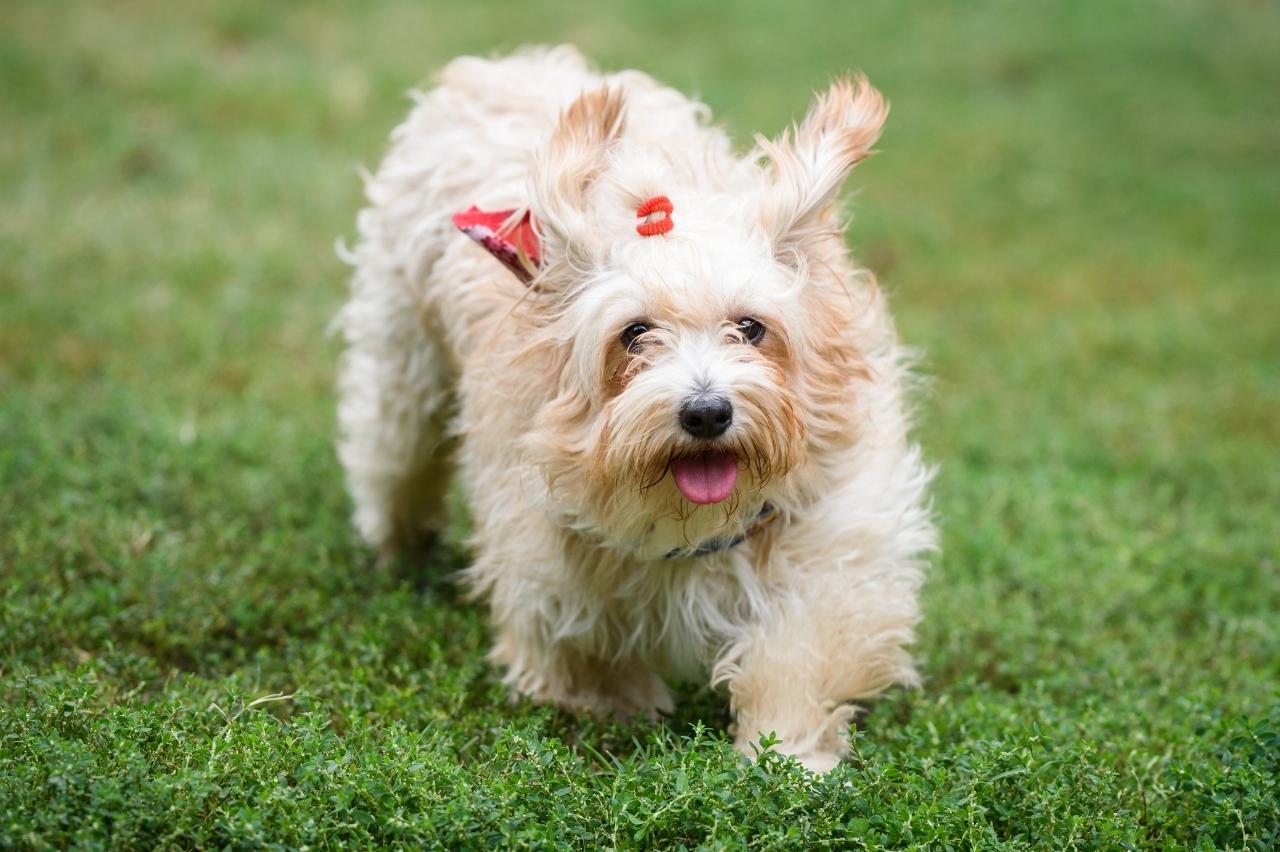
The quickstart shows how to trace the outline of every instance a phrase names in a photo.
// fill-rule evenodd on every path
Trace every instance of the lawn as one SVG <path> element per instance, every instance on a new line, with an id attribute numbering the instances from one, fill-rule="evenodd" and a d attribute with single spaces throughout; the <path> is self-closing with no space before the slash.
<path id="1" fill-rule="evenodd" d="M 1034 3 L 612 3 L 503 6 L 485 2 L 192 3 L 7 0 L 0 9 L 0 847 L 597 846 L 1275 848 L 1280 828 L 1280 7 L 1260 0 Z M 507 699 L 483 658 L 489 633 L 482 610 L 461 601 L 448 576 L 465 563 L 462 520 L 439 562 L 380 571 L 353 534 L 333 448 L 335 342 L 324 332 L 345 291 L 334 239 L 352 235 L 360 164 L 374 165 L 412 87 L 453 54 L 509 48 L 526 41 L 574 41 L 608 67 L 639 66 L 706 99 L 738 138 L 783 128 L 831 74 L 861 67 L 895 104 L 879 155 L 857 170 L 851 245 L 891 291 L 902 334 L 925 352 L 919 436 L 940 470 L 935 494 L 944 547 L 931 572 L 917 649 L 926 686 L 880 699 L 853 734 L 854 760 L 818 780 L 775 756 L 746 767 L 730 748 L 723 698 L 689 684 L 673 719 L 630 725 L 577 720 Z"/>

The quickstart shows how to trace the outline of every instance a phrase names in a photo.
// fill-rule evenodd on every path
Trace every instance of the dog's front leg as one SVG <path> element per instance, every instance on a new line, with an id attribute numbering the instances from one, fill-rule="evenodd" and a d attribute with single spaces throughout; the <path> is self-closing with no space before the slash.
<path id="1" fill-rule="evenodd" d="M 532 634 L 507 626 L 501 630 L 490 655 L 491 661 L 505 669 L 504 680 L 512 690 L 513 697 L 524 696 L 538 703 L 551 704 L 572 713 L 618 718 L 625 721 L 636 717 L 655 718 L 660 713 L 670 713 L 673 708 L 670 692 L 664 681 L 642 662 L 636 659 L 610 660 L 577 647 L 573 642 L 563 641 L 547 644 Z"/>
<path id="2" fill-rule="evenodd" d="M 572 712 L 624 718 L 651 717 L 673 710 L 668 686 L 639 655 L 626 649 L 616 613 L 610 613 L 607 590 L 613 586 L 576 561 L 572 546 L 533 515 L 523 518 L 520 526 L 500 523 L 497 513 L 482 516 L 478 536 L 483 545 L 482 555 L 466 574 L 473 593 L 488 597 L 496 638 L 488 659 L 503 670 L 503 679 L 513 694 Z"/>
<path id="3" fill-rule="evenodd" d="M 770 621 L 759 625 L 717 665 L 717 680 L 728 684 L 735 721 L 735 746 L 748 757 L 755 757 L 762 736 L 773 734 L 779 739 L 778 751 L 792 755 L 811 771 L 822 773 L 834 768 L 848 752 L 848 726 L 856 709 L 848 702 L 873 696 L 894 684 L 915 684 L 918 679 L 904 646 L 910 642 L 917 615 L 914 588 L 878 580 L 852 585 L 847 578 L 832 577 L 815 584 L 810 593 L 792 597 Z"/>

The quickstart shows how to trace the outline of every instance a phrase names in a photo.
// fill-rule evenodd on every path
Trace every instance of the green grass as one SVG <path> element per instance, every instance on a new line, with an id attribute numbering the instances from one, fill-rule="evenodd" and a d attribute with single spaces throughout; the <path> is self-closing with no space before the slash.
<path id="1" fill-rule="evenodd" d="M 10 2 L 0 15 L 0 847 L 450 845 L 1274 848 L 1280 836 L 1280 9 L 1266 2 L 887 3 L 573 4 L 499 11 L 488 3 Z M 780 129 L 831 74 L 861 66 L 895 103 L 880 155 L 861 168 L 853 245 L 892 290 L 903 335 L 928 352 L 921 438 L 941 469 L 935 498 L 945 549 L 930 577 L 918 649 L 927 687 L 882 699 L 854 734 L 855 760 L 817 781 L 779 758 L 742 766 L 727 742 L 722 698 L 689 686 L 675 719 L 630 727 L 569 719 L 545 709 L 509 704 L 482 658 L 488 638 L 482 611 L 461 601 L 447 579 L 466 554 L 380 574 L 353 535 L 332 449 L 334 343 L 322 335 L 345 290 L 332 241 L 349 233 L 360 200 L 355 165 L 376 163 L 388 130 L 408 108 L 402 93 L 455 53 L 571 39 L 609 66 L 641 66 L 706 98 L 736 134 Z"/>

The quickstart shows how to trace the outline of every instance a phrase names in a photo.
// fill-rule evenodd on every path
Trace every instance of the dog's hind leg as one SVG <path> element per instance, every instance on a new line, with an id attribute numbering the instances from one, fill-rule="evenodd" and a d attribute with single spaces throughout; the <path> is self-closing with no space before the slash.
<path id="1" fill-rule="evenodd" d="M 385 558 L 424 541 L 443 527 L 453 462 L 447 427 L 452 408 L 451 367 L 441 339 L 427 330 L 421 300 L 401 274 L 377 252 L 357 253 L 351 298 L 336 320 L 346 343 L 339 370 L 339 455 L 355 505 L 354 522 L 360 534 Z"/>

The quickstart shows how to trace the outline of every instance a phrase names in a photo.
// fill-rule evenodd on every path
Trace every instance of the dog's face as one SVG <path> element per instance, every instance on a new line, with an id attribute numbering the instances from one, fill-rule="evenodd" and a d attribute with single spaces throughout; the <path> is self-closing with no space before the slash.
<path id="1" fill-rule="evenodd" d="M 537 415 L 530 441 L 558 499 L 572 515 L 614 542 L 651 555 L 743 529 L 765 502 L 794 499 L 806 461 L 852 439 L 851 386 L 865 375 L 854 318 L 857 308 L 844 284 L 851 271 L 832 209 L 841 181 L 876 139 L 886 110 L 878 93 L 862 82 L 838 84 L 816 104 L 803 125 L 774 144 L 763 140 L 750 157 L 717 169 L 682 168 L 665 154 L 630 142 L 622 130 L 622 103 L 613 91 L 589 92 L 569 109 L 539 162 L 532 207 L 543 234 L 545 266 L 535 279 L 536 344 L 554 351 L 561 372 L 555 398 Z M 671 220 L 664 233 L 645 235 L 645 202 L 658 195 L 671 202 L 648 221 Z"/>
<path id="2" fill-rule="evenodd" d="M 803 307 L 792 296 L 786 275 L 764 256 L 742 257 L 743 239 L 729 231 L 714 240 L 636 244 L 570 306 L 566 320 L 573 328 L 573 358 L 584 371 L 577 376 L 595 402 L 597 429 L 589 463 L 598 478 L 631 493 L 651 493 L 651 502 L 674 509 L 670 485 L 692 506 L 724 505 L 732 513 L 740 502 L 791 471 L 804 456 L 805 425 L 796 389 L 795 335 L 804 331 Z"/>

